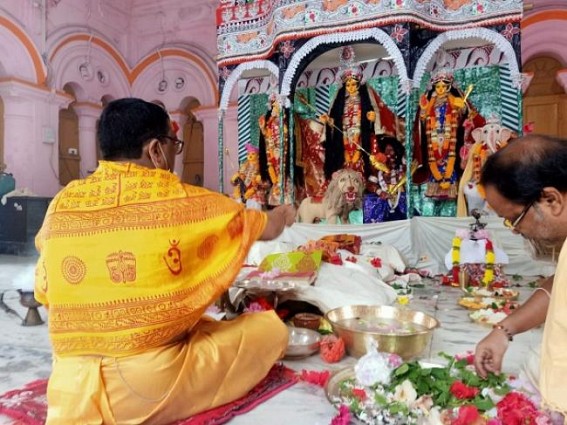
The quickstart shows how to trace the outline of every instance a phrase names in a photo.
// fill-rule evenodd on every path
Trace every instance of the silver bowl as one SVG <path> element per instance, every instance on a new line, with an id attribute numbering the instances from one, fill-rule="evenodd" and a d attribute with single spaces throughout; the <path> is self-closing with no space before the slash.
<path id="1" fill-rule="evenodd" d="M 316 353 L 319 349 L 319 345 L 321 337 L 319 333 L 310 329 L 304 328 L 300 328 L 288 327 L 289 335 L 288 345 L 285 354 L 285 359 L 295 359 L 304 358 Z"/>
<path id="2" fill-rule="evenodd" d="M 328 311 L 325 316 L 332 326 L 336 334 L 344 340 L 346 350 L 350 355 L 358 358 L 365 354 L 368 338 L 372 338 L 378 342 L 378 349 L 382 352 L 396 353 L 406 360 L 419 356 L 430 343 L 433 330 L 439 326 L 439 322 L 433 317 L 422 312 L 407 309 L 388 306 L 368 305 L 352 305 L 338 308 Z M 394 329 L 386 330 L 372 324 L 384 321 L 392 325 Z M 369 326 L 358 326 L 359 323 L 369 323 Z"/>

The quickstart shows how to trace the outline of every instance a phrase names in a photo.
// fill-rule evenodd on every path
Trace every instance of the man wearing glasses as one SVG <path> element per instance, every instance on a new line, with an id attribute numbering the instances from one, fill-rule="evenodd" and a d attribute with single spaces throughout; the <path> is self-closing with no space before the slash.
<path id="1" fill-rule="evenodd" d="M 481 182 L 485 189 L 487 202 L 499 216 L 504 217 L 504 224 L 514 232 L 530 239 L 551 245 L 564 244 L 559 257 L 555 276 L 545 279 L 542 284 L 523 305 L 494 327 L 493 331 L 477 344 L 475 356 L 475 366 L 478 373 L 484 378 L 488 372 L 499 372 L 505 352 L 514 335 L 545 323 L 541 352 L 539 386 L 545 407 L 567 414 L 567 243 L 563 243 L 567 235 L 567 141 L 540 135 L 531 135 L 514 140 L 506 147 L 489 157 L 482 171 Z"/>
<path id="2" fill-rule="evenodd" d="M 182 183 L 171 171 L 183 147 L 165 110 L 156 104 L 130 98 L 110 102 L 103 111 L 97 129 L 103 158 L 95 172 L 85 179 L 72 182 L 56 195 L 50 206 L 36 242 L 40 255 L 37 266 L 35 298 L 49 308 L 49 329 L 54 361 L 47 392 L 48 404 L 47 424 L 142 423 L 171 423 L 240 398 L 262 380 L 287 348 L 288 329 L 273 311 L 243 315 L 232 321 L 214 321 L 203 317 L 203 312 L 231 286 L 253 242 L 259 239 L 272 239 L 294 222 L 295 208 L 284 204 L 268 212 L 247 209 L 222 194 Z"/>

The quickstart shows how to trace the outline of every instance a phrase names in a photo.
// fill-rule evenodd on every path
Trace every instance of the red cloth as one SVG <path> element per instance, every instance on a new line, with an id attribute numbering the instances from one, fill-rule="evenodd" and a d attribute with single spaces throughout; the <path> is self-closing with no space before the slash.
<path id="1" fill-rule="evenodd" d="M 266 377 L 245 396 L 233 402 L 176 422 L 171 425 L 219 425 L 227 422 L 237 415 L 246 413 L 283 390 L 295 384 L 298 380 L 296 372 L 281 364 L 276 364 L 270 371 Z M 46 396 L 47 380 L 38 380 L 28 384 L 23 388 L 10 391 L 0 396 L 0 413 L 16 420 L 18 425 L 41 425 L 45 423 L 47 412 L 47 403 Z"/>

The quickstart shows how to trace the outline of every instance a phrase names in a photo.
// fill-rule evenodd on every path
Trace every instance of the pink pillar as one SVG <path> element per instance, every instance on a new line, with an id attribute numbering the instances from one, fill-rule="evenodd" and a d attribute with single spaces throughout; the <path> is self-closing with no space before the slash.
<path id="1" fill-rule="evenodd" d="M 96 125 L 102 111 L 102 105 L 88 102 L 78 102 L 73 105 L 73 109 L 77 115 L 78 119 L 79 139 L 80 171 L 80 176 L 86 176 L 92 173 L 96 168 L 98 164 L 97 158 Z"/>
<path id="2" fill-rule="evenodd" d="M 204 187 L 214 191 L 218 191 L 219 187 L 218 173 L 219 169 L 218 146 L 218 109 L 215 107 L 207 107 L 205 108 L 198 108 L 192 111 L 196 118 L 203 124 L 204 138 Z M 227 133 L 226 127 L 224 133 L 226 139 Z M 225 188 L 227 187 L 225 182 Z"/>
<path id="3" fill-rule="evenodd" d="M 0 92 L 4 105 L 4 144 L 5 160 L 7 167 L 6 172 L 13 174 L 16 181 L 16 189 L 27 189 L 36 195 L 45 196 L 53 196 L 60 188 L 58 172 L 59 168 L 58 134 L 59 109 L 67 107 L 72 100 L 70 96 L 40 87 L 36 87 L 14 81 L 7 81 L 0 84 Z"/>

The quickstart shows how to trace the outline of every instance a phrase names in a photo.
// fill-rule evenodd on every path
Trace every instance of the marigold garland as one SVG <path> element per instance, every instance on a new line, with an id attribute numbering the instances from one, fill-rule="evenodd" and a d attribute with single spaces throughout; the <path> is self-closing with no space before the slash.
<path id="1" fill-rule="evenodd" d="M 461 238 L 457 236 L 453 238 L 452 245 L 452 266 L 453 264 L 452 273 L 452 280 L 455 284 L 459 282 L 460 257 Z"/>
<path id="2" fill-rule="evenodd" d="M 485 286 L 487 286 L 494 281 L 494 271 L 495 255 L 492 241 L 487 239 L 485 247 L 485 270 L 482 282 Z"/>

